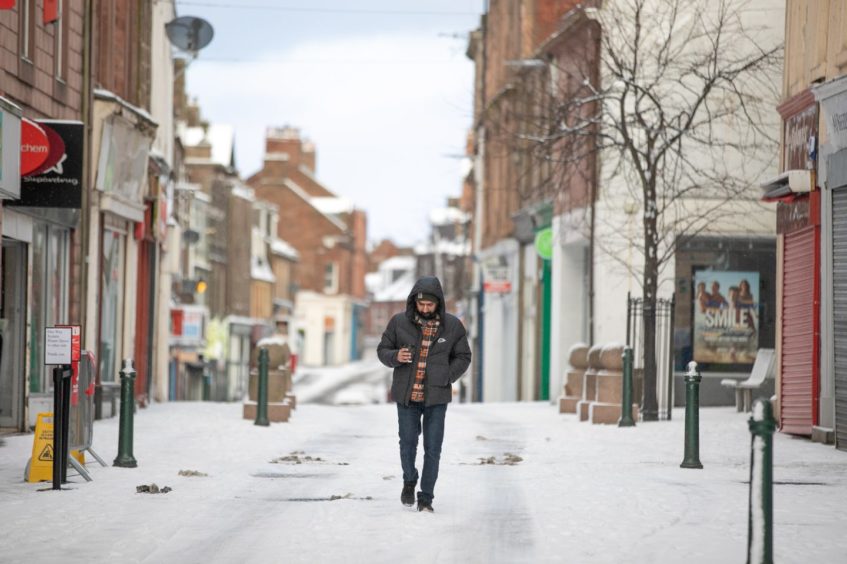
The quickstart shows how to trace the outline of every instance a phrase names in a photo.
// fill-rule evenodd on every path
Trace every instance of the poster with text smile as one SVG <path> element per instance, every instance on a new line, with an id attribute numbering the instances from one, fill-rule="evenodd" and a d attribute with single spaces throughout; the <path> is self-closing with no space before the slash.
<path id="1" fill-rule="evenodd" d="M 700 271 L 695 274 L 694 309 L 694 360 L 701 363 L 734 364 L 753 364 L 758 348 L 759 322 L 759 272 L 732 272 Z"/>

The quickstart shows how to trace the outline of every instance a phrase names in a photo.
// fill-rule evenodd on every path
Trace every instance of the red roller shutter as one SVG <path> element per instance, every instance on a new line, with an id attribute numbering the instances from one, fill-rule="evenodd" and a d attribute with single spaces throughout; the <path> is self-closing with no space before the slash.
<path id="1" fill-rule="evenodd" d="M 817 411 L 816 406 L 818 374 L 818 309 L 817 304 L 818 282 L 818 227 L 812 226 L 785 235 L 784 240 L 781 367 L 781 431 L 794 434 L 810 435 Z"/>

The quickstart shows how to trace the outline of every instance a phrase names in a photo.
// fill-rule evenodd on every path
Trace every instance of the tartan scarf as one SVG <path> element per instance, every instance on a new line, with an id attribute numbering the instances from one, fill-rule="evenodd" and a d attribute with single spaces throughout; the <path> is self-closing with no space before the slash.
<path id="1" fill-rule="evenodd" d="M 422 333 L 419 350 L 417 367 L 410 400 L 414 402 L 425 402 L 424 387 L 427 360 L 429 349 L 435 337 L 440 321 L 438 317 L 431 320 L 426 320 L 416 314 L 415 317 L 415 322 L 421 326 Z"/>

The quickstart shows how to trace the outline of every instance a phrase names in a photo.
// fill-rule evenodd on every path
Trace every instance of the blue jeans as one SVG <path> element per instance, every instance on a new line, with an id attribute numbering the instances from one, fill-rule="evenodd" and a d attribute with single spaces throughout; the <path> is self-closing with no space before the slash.
<path id="1" fill-rule="evenodd" d="M 447 404 L 442 404 L 425 407 L 423 403 L 410 403 L 408 407 L 398 402 L 398 416 L 400 455 L 404 482 L 417 482 L 419 475 L 415 465 L 418 442 L 418 438 L 423 428 L 424 459 L 419 498 L 427 500 L 431 502 L 434 497 L 434 487 L 438 476 L 440 456 L 444 433 Z"/>

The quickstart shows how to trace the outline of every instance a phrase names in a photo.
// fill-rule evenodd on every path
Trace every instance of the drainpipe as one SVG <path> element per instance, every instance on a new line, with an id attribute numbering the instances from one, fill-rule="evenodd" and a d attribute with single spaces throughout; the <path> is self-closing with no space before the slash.
<path id="1" fill-rule="evenodd" d="M 93 176 L 91 169 L 91 163 L 93 100 L 92 76 L 93 44 L 92 38 L 93 14 L 94 7 L 92 0 L 86 0 L 84 8 L 83 49 L 82 74 L 81 117 L 84 124 L 83 149 L 84 158 L 83 167 L 83 180 L 80 215 L 80 257 L 79 292 L 80 298 L 78 323 L 91 322 L 86 319 L 87 309 L 87 293 L 85 289 L 89 270 L 91 207 L 91 187 Z M 98 350 L 94 343 L 87 343 L 85 347 L 91 350 Z"/>

